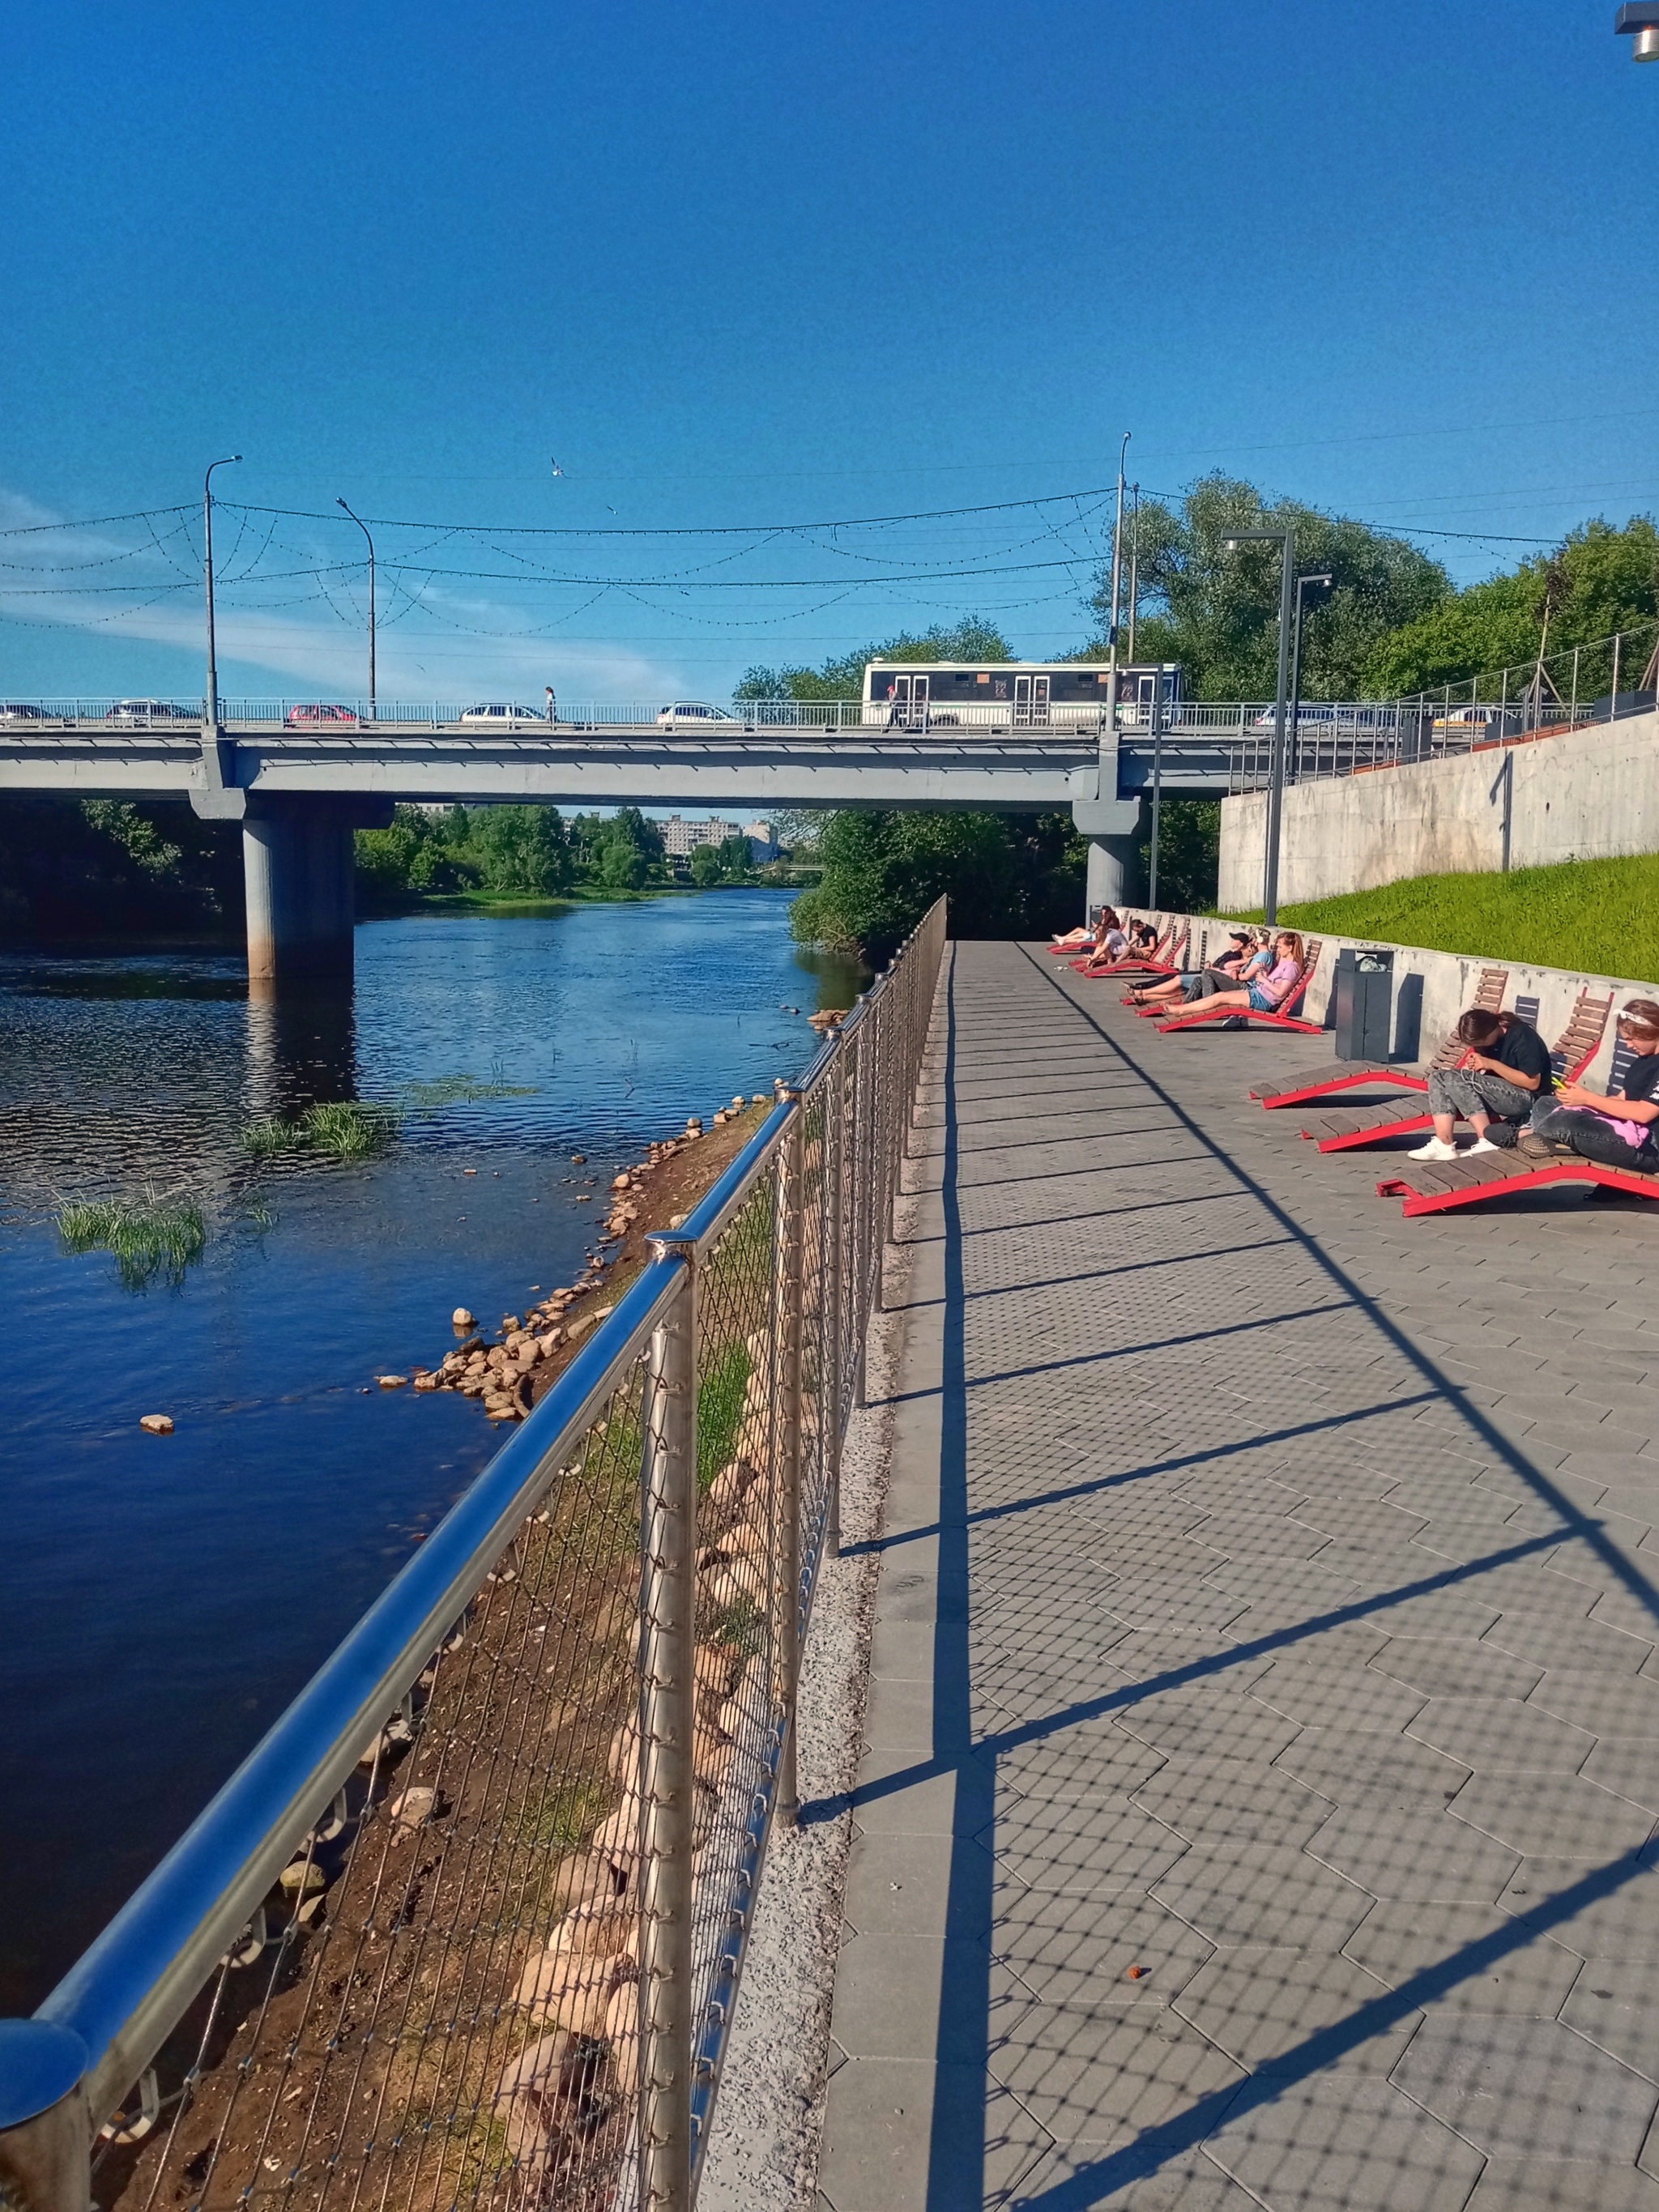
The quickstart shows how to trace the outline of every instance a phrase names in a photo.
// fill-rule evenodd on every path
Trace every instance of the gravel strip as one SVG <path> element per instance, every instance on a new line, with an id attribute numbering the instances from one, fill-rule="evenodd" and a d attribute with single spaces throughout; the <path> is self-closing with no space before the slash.
<path id="1" fill-rule="evenodd" d="M 698 2203 L 698 2212 L 810 2212 L 817 2200 L 816 2184 L 830 2058 L 830 2022 L 852 1820 L 848 1797 L 855 1779 L 866 1698 L 871 1633 L 879 1555 L 871 1551 L 825 1561 L 818 1583 L 800 1683 L 799 1774 L 803 1805 L 817 1811 L 795 1831 L 774 1826 L 768 1850 Z M 890 1396 L 902 1346 L 903 1312 L 889 1310 L 873 1316 L 866 1349 L 866 1409 L 853 1415 L 842 1449 L 842 1540 L 850 1546 L 878 1537 L 884 1523 L 892 1431 Z M 887 1296 L 902 1302 L 908 1280 L 911 1200 L 899 1205 L 899 1242 L 887 1254 Z"/>

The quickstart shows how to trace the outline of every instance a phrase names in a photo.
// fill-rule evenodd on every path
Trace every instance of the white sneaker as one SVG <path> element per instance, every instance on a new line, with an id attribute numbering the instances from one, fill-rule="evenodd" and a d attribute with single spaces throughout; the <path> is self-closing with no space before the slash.
<path id="1" fill-rule="evenodd" d="M 1460 1155 L 1455 1144 L 1444 1142 L 1437 1136 L 1430 1139 L 1425 1145 L 1410 1152 L 1407 1156 L 1413 1160 L 1443 1163 L 1456 1159 Z"/>
<path id="2" fill-rule="evenodd" d="M 1468 1155 L 1493 1153 L 1502 1149 L 1489 1141 L 1486 1137 L 1482 1136 L 1468 1147 Z"/>

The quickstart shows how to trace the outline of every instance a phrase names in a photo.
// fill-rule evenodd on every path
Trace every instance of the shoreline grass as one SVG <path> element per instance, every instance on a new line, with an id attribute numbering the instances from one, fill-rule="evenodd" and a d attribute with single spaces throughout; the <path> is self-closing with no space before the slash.
<path id="1" fill-rule="evenodd" d="M 1636 981 L 1659 982 L 1659 854 L 1571 862 L 1492 873 L 1430 875 L 1280 908 L 1279 923 L 1310 933 L 1328 933 Z"/>

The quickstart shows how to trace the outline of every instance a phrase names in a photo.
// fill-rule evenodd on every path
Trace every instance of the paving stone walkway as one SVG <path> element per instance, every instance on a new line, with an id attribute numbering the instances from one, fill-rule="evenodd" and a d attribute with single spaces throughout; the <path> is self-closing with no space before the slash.
<path id="1" fill-rule="evenodd" d="M 1252 1080 L 1320 1056 L 1312 1041 L 1254 1032 L 1162 1037 L 1040 950 L 970 942 L 953 949 L 909 1178 L 922 1193 L 834 2027 L 821 2196 L 833 2212 L 966 2212 L 982 2205 L 1183 2212 L 1659 2212 L 1659 1209 L 1553 1192 L 1411 1223 L 1375 1192 L 1376 1156 L 1322 1156 L 1245 1097 Z"/>

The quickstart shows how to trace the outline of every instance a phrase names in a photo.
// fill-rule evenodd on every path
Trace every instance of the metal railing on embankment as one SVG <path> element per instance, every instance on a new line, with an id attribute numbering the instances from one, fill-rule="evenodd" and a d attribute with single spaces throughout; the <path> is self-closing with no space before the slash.
<path id="1" fill-rule="evenodd" d="M 690 2206 L 708 2135 L 770 1822 L 795 1815 L 795 1690 L 819 1561 L 837 1546 L 839 1460 L 880 1275 L 945 937 L 942 900 L 680 1230 L 653 1239 L 652 1258 L 543 1401 L 31 2021 L 0 2022 L 0 2201 L 35 2212 L 160 2206 L 281 2212 Z"/>

